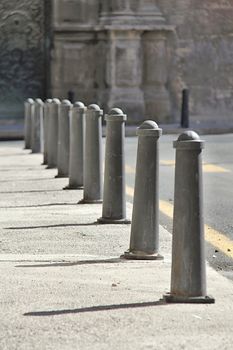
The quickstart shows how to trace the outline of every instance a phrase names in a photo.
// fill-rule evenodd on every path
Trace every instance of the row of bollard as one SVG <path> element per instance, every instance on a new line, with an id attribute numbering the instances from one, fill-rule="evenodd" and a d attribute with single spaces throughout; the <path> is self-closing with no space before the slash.
<path id="1" fill-rule="evenodd" d="M 103 112 L 98 105 L 92 104 L 87 107 L 81 102 L 75 102 L 73 106 L 69 100 L 47 99 L 44 104 L 40 99 L 28 99 L 25 103 L 25 149 L 31 149 L 33 153 L 42 152 L 44 156 L 43 163 L 49 168 L 58 168 L 57 177 L 69 177 L 69 183 L 64 189 L 83 189 L 83 198 L 79 203 L 103 203 L 102 210 L 102 217 L 96 221 L 101 224 L 130 224 L 126 214 L 125 173 L 125 158 L 124 143 L 126 115 L 118 108 L 114 108 L 105 116 L 106 124 L 106 144 L 104 178 L 103 187 L 102 133 L 102 118 Z M 214 303 L 214 298 L 207 295 L 206 284 L 204 241 L 202 165 L 201 154 L 204 143 L 194 131 L 184 131 L 173 144 L 176 151 L 174 211 L 172 247 L 171 291 L 163 297 L 166 302 L 191 303 Z M 158 176 L 159 159 L 158 142 L 163 130 L 153 121 L 147 120 L 137 129 L 138 141 L 136 172 L 131 230 L 129 248 L 121 258 L 130 259 L 163 260 L 163 256 L 159 252 L 159 183 Z"/>

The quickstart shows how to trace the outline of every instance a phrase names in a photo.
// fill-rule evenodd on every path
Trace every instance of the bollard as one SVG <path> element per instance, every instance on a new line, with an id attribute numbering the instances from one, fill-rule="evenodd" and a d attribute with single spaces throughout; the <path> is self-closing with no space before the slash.
<path id="1" fill-rule="evenodd" d="M 105 160 L 104 183 L 104 189 L 103 202 L 102 217 L 98 219 L 99 223 L 123 224 L 123 223 L 127 224 L 131 222 L 126 217 L 125 181 L 125 162 L 124 147 L 125 127 L 125 123 L 127 116 L 123 113 L 121 109 L 115 108 L 110 111 L 110 113 L 105 116 L 106 124 L 106 141 Z"/>
<path id="2" fill-rule="evenodd" d="M 187 89 L 183 89 L 182 92 L 182 99 L 181 116 L 181 127 L 184 128 L 189 128 L 189 90 Z"/>
<path id="3" fill-rule="evenodd" d="M 43 151 L 43 108 L 44 104 L 42 100 L 38 97 L 35 101 L 34 107 L 34 111 L 32 119 L 32 139 L 31 137 L 32 146 L 31 144 L 32 153 L 39 153 Z"/>
<path id="4" fill-rule="evenodd" d="M 159 163 L 158 144 L 158 140 L 162 133 L 162 131 L 154 121 L 147 120 L 137 129 L 138 141 L 138 145 L 136 171 L 135 185 L 133 205 L 133 209 L 131 230 L 130 245 L 129 250 L 124 253 L 123 257 L 129 259 L 160 260 L 164 258 L 158 253 L 159 249 L 159 204 L 158 181 L 159 176 L 158 171 Z"/>
<path id="5" fill-rule="evenodd" d="M 102 203 L 102 196 L 103 188 L 102 179 L 103 175 L 102 164 L 102 126 L 101 119 L 103 112 L 98 105 L 92 104 L 88 106 L 86 114 L 86 126 L 85 139 L 84 162 L 84 198 L 79 202 L 80 204 L 91 203 Z"/>
<path id="6" fill-rule="evenodd" d="M 58 174 L 54 177 L 59 178 L 64 177 L 68 177 L 69 171 L 69 158 L 70 136 L 70 116 L 71 114 L 72 106 L 71 102 L 67 100 L 63 100 L 60 106 L 60 112 L 58 118 L 58 149 L 57 162 Z"/>
<path id="7" fill-rule="evenodd" d="M 47 165 L 48 163 L 47 169 L 56 168 L 57 166 L 57 159 L 58 139 L 58 118 L 60 110 L 60 100 L 56 98 L 54 98 L 51 104 L 49 109 L 48 128 L 48 138 L 47 159 Z"/>
<path id="8" fill-rule="evenodd" d="M 35 102 L 34 99 L 32 104 L 30 104 L 29 111 L 30 109 L 31 122 L 30 139 L 30 149 L 32 149 L 33 142 L 34 138 L 34 132 L 35 116 Z"/>
<path id="9" fill-rule="evenodd" d="M 204 144 L 196 133 L 192 131 L 186 131 L 179 136 L 177 141 L 173 142 L 176 149 L 175 184 L 174 205 L 173 231 L 172 254 L 171 287 L 171 292 L 165 295 L 164 298 L 167 302 L 184 303 L 214 303 L 214 299 L 206 295 L 205 247 L 204 236 L 203 209 L 202 163 L 201 158 L 201 154 Z"/>
<path id="10" fill-rule="evenodd" d="M 33 99 L 29 98 L 25 101 L 24 106 L 24 133 L 25 145 L 25 149 L 30 149 L 31 147 L 31 106 L 34 102 Z"/>
<path id="11" fill-rule="evenodd" d="M 48 162 L 48 141 L 49 135 L 48 131 L 50 112 L 50 106 L 52 102 L 52 99 L 47 99 L 44 104 L 44 114 L 43 125 L 44 143 L 44 151 L 43 155 L 44 155 L 43 161 L 43 165 L 46 165 Z"/>
<path id="12" fill-rule="evenodd" d="M 69 171 L 69 184 L 63 189 L 83 189 L 83 175 L 84 153 L 84 142 L 85 114 L 86 108 L 82 102 L 77 102 L 73 105 L 73 109 L 71 114 L 70 127 L 70 148 Z"/>
<path id="13" fill-rule="evenodd" d="M 68 100 L 73 104 L 74 103 L 75 95 L 74 91 L 73 90 L 69 90 L 67 94 Z"/>

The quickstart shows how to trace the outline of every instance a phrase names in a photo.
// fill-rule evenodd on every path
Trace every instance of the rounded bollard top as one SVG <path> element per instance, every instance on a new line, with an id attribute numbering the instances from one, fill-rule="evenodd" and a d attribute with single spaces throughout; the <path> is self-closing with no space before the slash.
<path id="1" fill-rule="evenodd" d="M 62 105 L 65 106 L 72 106 L 72 103 L 67 99 L 63 99 L 62 101 Z"/>
<path id="2" fill-rule="evenodd" d="M 34 103 L 34 100 L 32 98 L 28 98 L 26 101 L 27 103 L 32 104 Z"/>
<path id="3" fill-rule="evenodd" d="M 173 142 L 173 147 L 176 148 L 191 150 L 200 149 L 204 148 L 204 141 L 200 139 L 200 137 L 196 132 L 191 130 L 188 130 L 179 135 L 177 140 Z"/>
<path id="4" fill-rule="evenodd" d="M 158 125 L 155 121 L 151 120 L 147 120 L 145 121 L 140 125 L 138 129 L 158 129 Z"/>
<path id="5" fill-rule="evenodd" d="M 37 104 L 41 106 L 44 106 L 44 101 L 43 103 L 42 99 L 38 98 L 35 100 L 36 104 Z"/>
<path id="6" fill-rule="evenodd" d="M 74 107 L 79 108 L 84 108 L 85 107 L 84 103 L 81 102 L 81 101 L 77 101 L 74 103 Z"/>
<path id="7" fill-rule="evenodd" d="M 192 141 L 196 140 L 200 140 L 200 139 L 199 135 L 195 132 L 191 130 L 187 130 L 189 131 L 186 131 L 179 135 L 178 139 L 176 140 L 179 141 L 186 141 L 191 140 L 189 141 L 194 140 Z"/>
<path id="8" fill-rule="evenodd" d="M 151 120 L 145 120 L 137 129 L 137 135 L 140 136 L 153 136 L 159 138 L 161 135 L 162 134 L 162 130 L 155 121 Z"/>
<path id="9" fill-rule="evenodd" d="M 53 98 L 52 101 L 52 103 L 60 105 L 59 104 L 61 103 L 59 99 L 57 98 Z"/>
<path id="10" fill-rule="evenodd" d="M 96 104 L 91 104 L 87 107 L 87 111 L 91 112 L 91 115 L 95 116 L 95 117 L 97 116 L 98 117 L 103 115 L 103 110 L 101 110 L 99 106 Z M 88 115 L 90 115 L 89 113 Z"/>
<path id="11" fill-rule="evenodd" d="M 105 115 L 105 120 L 108 121 L 126 121 L 127 119 L 127 115 L 123 113 L 123 111 L 119 108 L 112 108 L 109 113 Z"/>
<path id="12" fill-rule="evenodd" d="M 52 103 L 53 100 L 51 99 L 46 99 L 45 103 Z"/>
<path id="13" fill-rule="evenodd" d="M 109 115 L 122 115 L 123 113 L 123 111 L 119 108 L 112 108 L 109 113 Z"/>
<path id="14" fill-rule="evenodd" d="M 92 110 L 97 112 L 101 111 L 100 107 L 96 104 L 90 104 L 87 108 L 89 109 L 87 110 Z"/>

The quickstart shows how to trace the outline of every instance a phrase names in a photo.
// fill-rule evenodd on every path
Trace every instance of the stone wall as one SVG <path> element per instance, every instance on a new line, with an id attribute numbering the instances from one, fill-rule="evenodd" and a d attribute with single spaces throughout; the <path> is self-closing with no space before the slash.
<path id="1" fill-rule="evenodd" d="M 190 88 L 190 108 L 194 117 L 203 120 L 229 119 L 232 115 L 233 96 L 233 0 L 227 0 L 81 0 L 53 0 L 53 38 L 51 86 L 53 96 L 64 97 L 70 89 L 74 90 L 77 98 L 87 103 L 96 102 L 100 104 L 106 109 L 116 106 L 120 107 L 128 113 L 130 122 L 137 122 L 147 117 L 163 122 L 171 122 L 179 119 L 181 91 L 184 87 Z"/>
<path id="2" fill-rule="evenodd" d="M 177 114 L 180 91 L 183 87 L 189 87 L 191 92 L 191 109 L 192 113 L 201 119 L 209 119 L 213 120 L 219 118 L 229 120 L 233 115 L 233 48 L 233 0 L 178 0 L 174 1 L 166 0 L 158 0 L 158 5 L 169 23 L 176 27 L 174 41 L 175 47 L 174 51 L 173 72 L 171 72 L 169 85 L 172 97 L 173 113 Z"/>

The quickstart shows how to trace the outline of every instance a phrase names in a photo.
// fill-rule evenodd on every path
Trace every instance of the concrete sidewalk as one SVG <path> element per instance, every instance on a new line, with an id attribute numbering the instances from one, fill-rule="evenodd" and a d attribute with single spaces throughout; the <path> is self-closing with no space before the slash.
<path id="1" fill-rule="evenodd" d="M 171 235 L 160 226 L 161 254 L 165 256 L 165 261 L 120 261 L 119 256 L 129 247 L 130 225 L 96 225 L 95 220 L 101 216 L 101 205 L 81 205 L 76 203 L 82 198 L 82 191 L 65 191 L 61 189 L 68 183 L 68 179 L 54 179 L 57 170 L 45 170 L 41 164 L 43 155 L 36 155 L 22 149 L 23 142 L 1 142 L 0 147 L 0 270 L 0 310 L 1 314 L 0 329 L 0 349 L 18 350 L 35 349 L 128 349 L 233 349 L 233 283 L 208 267 L 207 271 L 208 293 L 216 297 L 216 304 L 209 305 L 179 304 L 166 305 L 159 300 L 170 289 Z M 129 204 L 128 211 L 130 217 L 131 206 Z"/>

